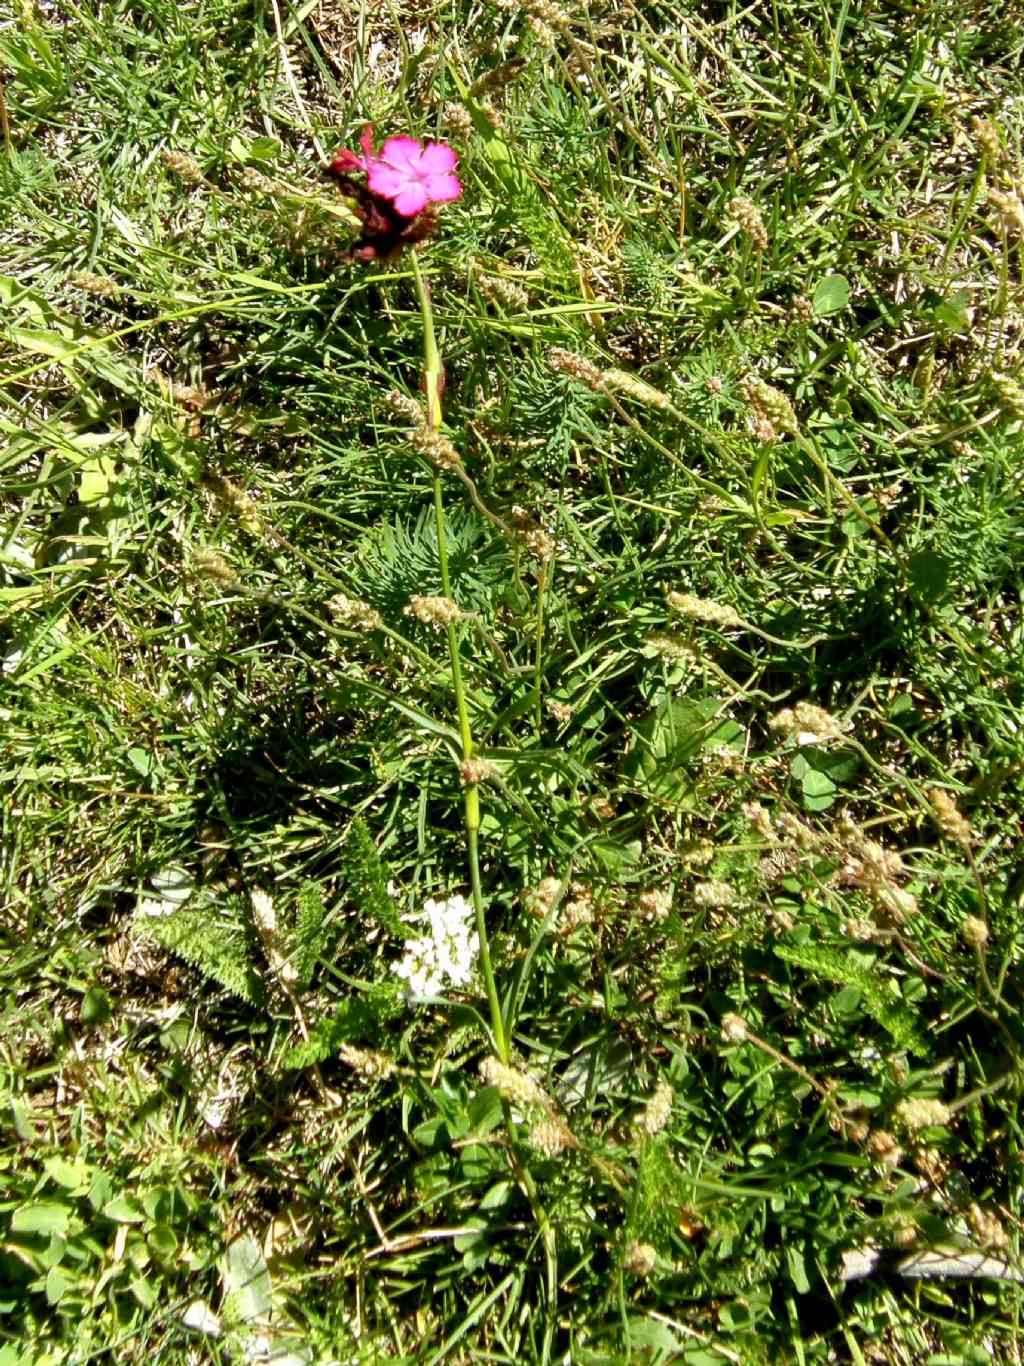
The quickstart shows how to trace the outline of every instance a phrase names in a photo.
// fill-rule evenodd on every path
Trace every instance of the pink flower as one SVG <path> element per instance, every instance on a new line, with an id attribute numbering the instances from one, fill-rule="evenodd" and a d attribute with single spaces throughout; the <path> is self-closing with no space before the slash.
<path id="1" fill-rule="evenodd" d="M 367 184 L 370 191 L 390 201 L 402 217 L 414 217 L 430 204 L 451 201 L 461 197 L 462 184 L 453 173 L 459 157 L 452 148 L 443 143 L 422 143 L 411 137 L 401 135 L 386 139 L 379 152 L 374 153 L 368 149 L 362 163 L 367 172 Z"/>

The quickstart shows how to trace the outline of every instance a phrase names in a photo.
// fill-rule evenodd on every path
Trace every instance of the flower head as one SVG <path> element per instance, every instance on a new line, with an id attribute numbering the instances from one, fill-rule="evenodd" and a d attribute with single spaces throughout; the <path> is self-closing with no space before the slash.
<path id="1" fill-rule="evenodd" d="M 411 137 L 401 135 L 386 139 L 380 151 L 364 159 L 368 186 L 371 191 L 391 201 L 398 213 L 408 217 L 418 214 L 429 204 L 453 201 L 460 197 L 463 185 L 453 173 L 458 160 L 457 154 L 449 145 L 441 143 L 422 143 Z"/>
<path id="2" fill-rule="evenodd" d="M 422 240 L 434 231 L 436 224 L 431 212 L 431 206 L 460 198 L 462 186 L 454 171 L 459 157 L 451 147 L 442 143 L 424 143 L 403 134 L 386 139 L 379 151 L 373 148 L 373 127 L 365 127 L 360 139 L 362 154 L 343 148 L 334 155 L 327 169 L 355 199 L 355 209 L 364 224 L 364 231 L 352 254 L 357 259 L 390 259 L 405 246 Z M 352 179 L 359 171 L 366 174 L 365 182 Z"/>
<path id="3" fill-rule="evenodd" d="M 422 913 L 408 918 L 414 921 L 424 922 L 429 933 L 405 940 L 403 959 L 392 965 L 392 972 L 404 981 L 406 998 L 412 1004 L 440 995 L 447 982 L 456 987 L 465 987 L 471 981 L 478 950 L 478 941 L 473 923 L 474 909 L 464 897 L 457 895 L 444 900 L 426 899 Z"/>

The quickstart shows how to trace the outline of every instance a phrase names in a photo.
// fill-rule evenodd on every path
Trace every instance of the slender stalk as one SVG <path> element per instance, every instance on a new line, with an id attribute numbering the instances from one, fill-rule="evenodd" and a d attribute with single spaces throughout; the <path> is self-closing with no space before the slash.
<path id="1" fill-rule="evenodd" d="M 544 559 L 541 563 L 538 587 L 537 616 L 535 635 L 534 686 L 535 721 L 537 733 L 541 735 L 543 728 L 542 695 L 542 675 L 543 643 L 545 623 L 545 602 L 550 572 L 550 562 Z"/>
<path id="2" fill-rule="evenodd" d="M 466 782 L 464 786 L 464 815 L 472 893 L 479 947 L 480 963 L 488 997 L 495 1050 L 501 1061 L 508 1064 L 509 1047 L 490 955 L 479 864 L 480 797 L 478 782 Z M 430 294 L 414 250 L 411 255 L 423 326 L 424 363 L 423 382 L 427 406 L 427 425 L 436 432 L 440 429 L 442 418 L 441 394 L 443 389 L 444 371 L 436 339 Z M 464 763 L 473 758 L 474 747 L 462 669 L 458 624 L 450 620 L 446 626 L 463 759 Z M 432 482 L 440 573 L 444 597 L 452 598 L 442 486 L 440 472 L 435 469 Z"/>

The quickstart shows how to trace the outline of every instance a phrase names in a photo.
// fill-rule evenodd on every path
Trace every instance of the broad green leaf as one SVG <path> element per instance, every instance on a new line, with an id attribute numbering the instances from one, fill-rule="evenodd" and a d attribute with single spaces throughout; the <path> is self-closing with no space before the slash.
<path id="1" fill-rule="evenodd" d="M 236 1322 L 248 1322 L 268 1316 L 272 1307 L 272 1280 L 260 1247 L 250 1235 L 242 1234 L 229 1245 L 221 1263 L 225 1294 L 225 1315 Z"/>
<path id="2" fill-rule="evenodd" d="M 108 994 L 102 987 L 95 986 L 88 989 L 83 997 L 80 1009 L 80 1017 L 83 1024 L 92 1025 L 99 1025 L 107 1022 L 111 1016 L 111 1003 Z"/>
<path id="3" fill-rule="evenodd" d="M 80 1161 L 69 1161 L 57 1155 L 44 1160 L 44 1169 L 49 1177 L 59 1185 L 72 1192 L 83 1193 L 88 1189 L 93 1177 L 93 1169 L 87 1163 Z"/>
<path id="4" fill-rule="evenodd" d="M 53 1201 L 43 1201 L 21 1206 L 14 1211 L 11 1221 L 11 1232 L 34 1234 L 66 1234 L 70 1226 L 73 1214 L 72 1208 L 62 1203 Z"/>
<path id="5" fill-rule="evenodd" d="M 78 490 L 78 498 L 81 505 L 89 506 L 106 501 L 111 496 L 111 487 L 117 476 L 117 461 L 109 456 L 97 455 L 84 462 L 81 467 Z"/>
<path id="6" fill-rule="evenodd" d="M 849 283 L 845 277 L 839 274 L 831 274 L 823 278 L 815 288 L 812 303 L 815 316 L 826 316 L 840 311 L 846 307 L 849 301 L 850 289 Z"/>
<path id="7" fill-rule="evenodd" d="M 118 1223 L 126 1223 L 130 1224 L 143 1222 L 145 1218 L 144 1213 L 136 1201 L 130 1196 L 121 1195 L 114 1198 L 105 1204 L 101 1213 L 107 1218 Z"/>
<path id="8" fill-rule="evenodd" d="M 140 1276 L 133 1279 L 130 1283 L 130 1289 L 134 1297 L 143 1308 L 150 1309 L 158 1302 L 158 1292 L 152 1282 Z"/>
<path id="9" fill-rule="evenodd" d="M 48 1304 L 57 1305 L 74 1283 L 74 1278 L 62 1266 L 53 1266 L 48 1271 L 45 1283 L 45 1293 Z"/>

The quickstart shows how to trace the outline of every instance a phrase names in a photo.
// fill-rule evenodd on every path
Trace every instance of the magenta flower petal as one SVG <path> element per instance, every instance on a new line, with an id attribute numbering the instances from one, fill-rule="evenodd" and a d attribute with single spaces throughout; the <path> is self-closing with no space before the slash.
<path id="1" fill-rule="evenodd" d="M 409 174 L 407 170 L 396 168 L 378 160 L 368 162 L 367 168 L 368 176 L 367 183 L 370 190 L 386 198 L 392 199 L 411 183 L 417 183 Z"/>
<path id="2" fill-rule="evenodd" d="M 416 139 L 404 135 L 400 135 L 386 139 L 379 153 L 379 157 L 393 166 L 411 171 L 416 170 L 416 160 L 423 150 L 422 144 Z"/>
<path id="3" fill-rule="evenodd" d="M 425 183 L 426 191 L 431 202 L 444 202 L 458 199 L 462 192 L 462 185 L 456 176 L 449 174 L 432 174 L 427 176 Z"/>
<path id="4" fill-rule="evenodd" d="M 406 217 L 411 217 L 421 212 L 430 201 L 430 196 L 424 183 L 420 181 L 409 181 L 401 191 L 392 198 L 393 206 L 398 213 Z"/>
<path id="5" fill-rule="evenodd" d="M 374 130 L 372 124 L 366 124 L 363 129 L 360 136 L 360 142 L 365 158 L 371 158 L 375 156 L 373 144 L 374 136 Z"/>
<path id="6" fill-rule="evenodd" d="M 421 173 L 429 176 L 446 174 L 453 171 L 458 161 L 458 155 L 449 145 L 437 143 L 428 143 L 423 149 L 417 161 L 417 168 Z"/>

